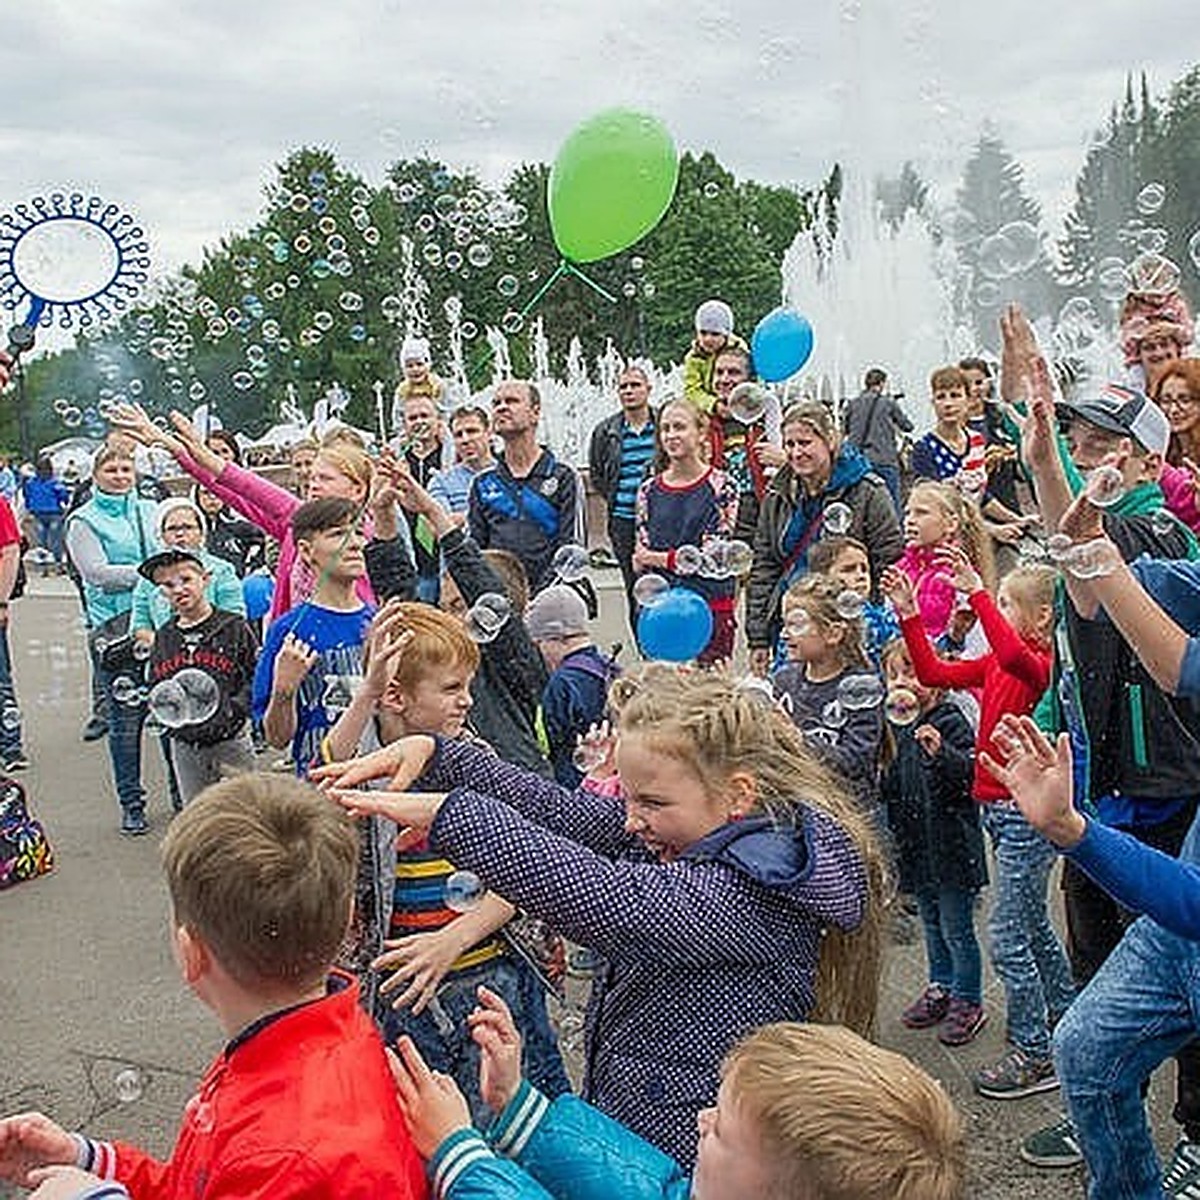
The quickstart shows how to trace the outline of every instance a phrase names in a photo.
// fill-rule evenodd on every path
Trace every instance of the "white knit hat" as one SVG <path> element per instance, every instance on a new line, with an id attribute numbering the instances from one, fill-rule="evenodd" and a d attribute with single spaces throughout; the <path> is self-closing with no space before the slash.
<path id="1" fill-rule="evenodd" d="M 412 362 L 431 363 L 431 353 L 427 339 L 420 337 L 407 337 L 401 346 L 400 359 L 401 365 Z"/>
<path id="2" fill-rule="evenodd" d="M 730 306 L 724 301 L 717 299 L 710 299 L 705 301 L 697 308 L 695 316 L 695 328 L 698 333 L 710 332 L 730 336 L 734 331 L 734 315 Z"/>

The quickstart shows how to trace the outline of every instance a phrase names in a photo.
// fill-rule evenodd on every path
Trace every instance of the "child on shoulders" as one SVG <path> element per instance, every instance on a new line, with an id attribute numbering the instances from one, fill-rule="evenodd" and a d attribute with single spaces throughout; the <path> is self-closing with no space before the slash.
<path id="1" fill-rule="evenodd" d="M 749 348 L 744 340 L 734 333 L 734 313 L 727 303 L 718 299 L 709 299 L 700 304 L 695 313 L 695 337 L 683 360 L 683 384 L 685 398 L 701 412 L 710 414 L 716 400 L 714 381 L 714 369 L 718 355 L 727 348 L 737 348 L 748 354 Z"/>

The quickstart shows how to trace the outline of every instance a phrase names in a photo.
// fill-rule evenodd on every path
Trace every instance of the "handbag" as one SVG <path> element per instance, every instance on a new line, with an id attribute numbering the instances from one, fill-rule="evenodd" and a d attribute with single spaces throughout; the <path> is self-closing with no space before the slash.
<path id="1" fill-rule="evenodd" d="M 141 674 L 144 665 L 134 655 L 135 639 L 129 629 L 131 613 L 127 611 L 108 619 L 94 630 L 92 635 L 100 664 L 105 670 L 113 673 L 130 672 Z"/>
<path id="2" fill-rule="evenodd" d="M 48 873 L 54 867 L 54 855 L 43 825 L 30 815 L 24 790 L 21 784 L 10 778 L 0 776 L 0 890 Z"/>

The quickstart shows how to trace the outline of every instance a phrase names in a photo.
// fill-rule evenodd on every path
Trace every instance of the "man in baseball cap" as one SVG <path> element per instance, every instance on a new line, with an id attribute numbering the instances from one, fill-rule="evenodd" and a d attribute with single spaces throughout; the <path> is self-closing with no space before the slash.
<path id="1" fill-rule="evenodd" d="M 1129 438 L 1147 453 L 1165 457 L 1170 437 L 1170 424 L 1164 413 L 1148 396 L 1134 388 L 1110 382 L 1083 399 L 1058 405 L 1069 416 L 1072 429 L 1081 421 L 1092 429 L 1082 431 L 1078 437 L 1067 434 L 1072 446 L 1072 457 L 1080 469 L 1091 469 L 1105 455 L 1118 447 L 1111 444 L 1093 461 L 1085 445 L 1084 454 L 1089 461 L 1081 461 L 1075 449 L 1076 440 L 1095 441 L 1097 448 L 1120 438 Z M 1108 438 L 1093 436 L 1096 430 L 1109 434 Z"/>

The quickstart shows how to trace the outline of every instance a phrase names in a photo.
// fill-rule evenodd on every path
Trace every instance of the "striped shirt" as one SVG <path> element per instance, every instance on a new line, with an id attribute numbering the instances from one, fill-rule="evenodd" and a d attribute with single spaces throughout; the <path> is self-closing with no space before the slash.
<path id="1" fill-rule="evenodd" d="M 635 517 L 638 488 L 645 479 L 655 452 L 655 431 L 653 421 L 648 419 L 639 430 L 634 430 L 626 421 L 622 421 L 620 469 L 617 485 L 613 498 L 611 517 L 633 521 Z"/>

